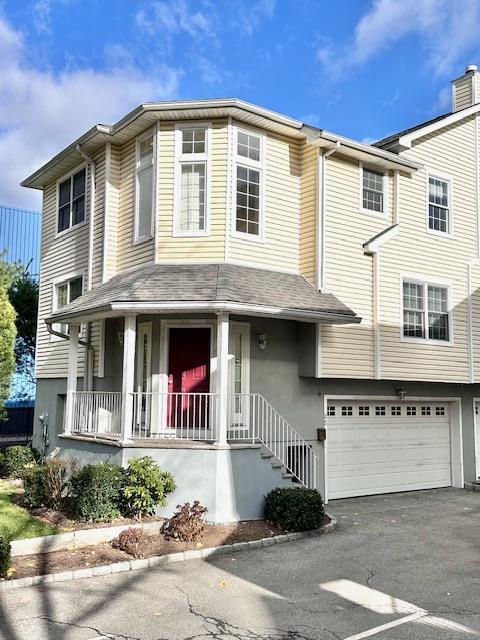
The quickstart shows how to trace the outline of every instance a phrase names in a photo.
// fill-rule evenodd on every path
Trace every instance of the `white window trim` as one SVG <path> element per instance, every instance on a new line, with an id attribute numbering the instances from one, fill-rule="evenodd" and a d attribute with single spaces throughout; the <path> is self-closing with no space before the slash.
<path id="1" fill-rule="evenodd" d="M 365 164 L 363 162 L 359 162 L 359 209 L 360 213 L 382 219 L 390 219 L 389 210 L 388 183 L 388 172 L 376 166 Z M 373 171 L 383 174 L 383 212 L 377 212 L 363 207 L 363 173 L 364 169 Z"/>
<path id="2" fill-rule="evenodd" d="M 453 325 L 452 285 L 450 281 L 439 280 L 417 275 L 401 274 L 400 279 L 400 342 L 438 346 L 454 346 Z M 410 336 L 403 336 L 404 324 L 403 285 L 405 281 L 424 286 L 424 302 L 425 306 L 424 310 L 425 318 L 425 337 L 422 338 Z M 428 333 L 428 293 L 427 286 L 437 286 L 445 288 L 447 292 L 448 326 L 449 334 L 449 340 L 441 340 L 429 338 Z"/>
<path id="3" fill-rule="evenodd" d="M 173 237 L 204 237 L 210 235 L 210 195 L 211 173 L 211 160 L 212 122 L 186 122 L 175 124 L 175 161 L 174 184 L 174 204 L 173 227 Z M 205 163 L 205 230 L 180 230 L 181 204 L 181 168 L 183 164 L 200 164 Z M 202 154 L 182 154 L 182 133 L 184 129 L 205 129 L 205 152 Z"/>
<path id="4" fill-rule="evenodd" d="M 58 304 L 57 289 L 58 285 L 62 284 L 74 279 L 82 277 L 82 296 L 85 291 L 86 274 L 81 271 L 79 272 L 71 272 L 61 276 L 56 277 L 51 280 L 52 290 L 52 312 L 58 311 Z M 61 338 L 52 334 L 49 334 L 51 342 L 56 342 L 60 341 L 64 342 L 64 339 Z M 55 323 L 51 326 L 54 330 L 58 330 L 58 325 L 65 324 L 60 322 L 59 323 Z"/>
<path id="5" fill-rule="evenodd" d="M 426 217 L 425 221 L 427 233 L 434 236 L 453 239 L 454 238 L 453 225 L 453 211 L 452 207 L 453 199 L 453 179 L 449 176 L 433 171 L 427 170 L 426 175 Z M 448 231 L 446 232 L 435 230 L 429 228 L 429 179 L 432 178 L 446 182 L 448 185 Z"/>
<path id="6" fill-rule="evenodd" d="M 151 240 L 154 236 L 156 205 L 156 190 L 157 168 L 157 130 L 151 128 L 136 138 L 135 145 L 135 209 L 134 218 L 133 241 L 133 245 L 137 245 Z M 152 202 L 151 225 L 150 234 L 138 237 L 137 233 L 139 218 L 139 199 L 138 176 L 138 169 L 140 146 L 141 142 L 151 137 L 153 138 L 152 161 L 153 170 L 152 183 Z"/>
<path id="7" fill-rule="evenodd" d="M 256 130 L 234 125 L 233 156 L 233 169 L 231 178 L 232 182 L 231 187 L 232 188 L 233 212 L 231 224 L 231 236 L 233 237 L 251 242 L 264 243 L 265 239 L 265 168 L 266 138 L 265 134 Z M 237 166 L 241 166 L 253 169 L 258 170 L 260 174 L 259 184 L 260 188 L 259 232 L 258 236 L 251 234 L 237 231 L 236 226 L 237 190 L 236 184 L 237 176 Z M 239 156 L 237 152 L 238 146 L 238 136 L 239 132 L 257 136 L 260 140 L 260 161 L 255 161 L 243 156 Z"/>
<path id="8" fill-rule="evenodd" d="M 56 213 L 55 222 L 55 238 L 63 237 L 65 235 L 84 226 L 88 223 L 88 216 L 87 197 L 89 190 L 89 178 L 88 171 L 86 171 L 86 162 L 81 162 L 70 171 L 59 178 L 56 182 L 56 196 L 55 209 Z M 84 220 L 61 231 L 58 230 L 59 212 L 59 192 L 60 184 L 71 177 L 83 169 L 85 170 L 85 203 Z M 70 209 L 70 219 L 71 221 L 72 212 Z"/>

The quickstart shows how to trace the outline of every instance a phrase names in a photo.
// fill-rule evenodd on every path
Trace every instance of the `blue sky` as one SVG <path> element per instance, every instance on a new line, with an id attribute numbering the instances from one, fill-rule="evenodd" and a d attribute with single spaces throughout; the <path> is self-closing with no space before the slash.
<path id="1" fill-rule="evenodd" d="M 369 141 L 450 110 L 450 80 L 462 74 L 466 64 L 480 63 L 480 0 L 0 0 L 0 201 L 19 206 L 39 207 L 39 194 L 17 187 L 20 180 L 96 122 L 111 123 L 141 102 L 171 98 L 240 97 L 356 139 Z"/>

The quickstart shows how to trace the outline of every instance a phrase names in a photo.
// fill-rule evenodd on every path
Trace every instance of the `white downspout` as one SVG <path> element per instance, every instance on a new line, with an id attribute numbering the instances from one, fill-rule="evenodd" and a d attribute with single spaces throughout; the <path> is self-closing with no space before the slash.
<path id="1" fill-rule="evenodd" d="M 468 301 L 467 314 L 468 329 L 469 383 L 475 383 L 475 364 L 473 322 L 472 279 L 472 271 L 474 267 L 480 265 L 480 178 L 479 173 L 480 169 L 479 146 L 479 134 L 478 130 L 479 124 L 478 115 L 475 120 L 475 157 L 476 161 L 475 165 L 476 171 L 476 202 L 477 224 L 477 257 L 469 262 L 467 269 L 467 297 Z"/>
<path id="2" fill-rule="evenodd" d="M 380 323 L 380 306 L 379 302 L 380 292 L 380 253 L 377 251 L 372 254 L 373 280 L 373 314 L 374 336 L 374 377 L 377 381 L 381 379 L 381 346 Z"/>
<path id="3" fill-rule="evenodd" d="M 94 219 L 95 203 L 95 186 L 96 166 L 95 161 L 82 150 L 80 145 L 76 145 L 76 150 L 89 165 L 90 179 L 89 178 L 90 188 L 89 225 L 88 265 L 87 268 L 87 282 L 86 291 L 90 290 L 92 286 L 93 260 Z M 89 390 L 93 388 L 93 348 L 90 343 L 91 329 L 91 323 L 87 321 L 86 328 L 86 342 L 88 346 L 86 347 L 85 362 L 84 390 Z"/>
<path id="4" fill-rule="evenodd" d="M 394 170 L 394 191 L 393 214 L 393 224 L 399 224 L 400 220 L 400 208 L 399 204 L 400 200 L 400 175 L 398 170 Z"/>
<path id="5" fill-rule="evenodd" d="M 326 194 L 327 158 L 335 153 L 341 147 L 340 142 L 338 139 L 334 146 L 326 151 L 322 155 L 319 151 L 318 160 L 318 171 L 317 182 L 319 186 L 319 195 L 318 204 L 319 218 L 317 226 L 317 290 L 322 291 L 325 285 L 325 250 L 326 206 Z"/>

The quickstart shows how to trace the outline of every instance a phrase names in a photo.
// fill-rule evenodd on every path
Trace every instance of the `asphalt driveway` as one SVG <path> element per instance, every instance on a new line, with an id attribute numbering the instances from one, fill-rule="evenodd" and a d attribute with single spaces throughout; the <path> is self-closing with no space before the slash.
<path id="1" fill-rule="evenodd" d="M 446 489 L 330 502 L 328 509 L 339 519 L 339 530 L 331 535 L 199 561 L 170 564 L 166 567 L 13 591 L 2 595 L 0 613 L 0 637 L 9 640 L 86 640 L 104 638 L 147 640 L 200 638 L 216 640 L 320 640 L 358 640 L 371 637 L 380 640 L 450 640 L 480 637 L 480 495 L 460 490 Z"/>

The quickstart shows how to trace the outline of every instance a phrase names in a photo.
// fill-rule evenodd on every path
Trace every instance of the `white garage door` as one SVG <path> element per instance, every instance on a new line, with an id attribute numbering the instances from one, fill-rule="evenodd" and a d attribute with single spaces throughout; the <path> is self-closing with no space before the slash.
<path id="1" fill-rule="evenodd" d="M 451 486 L 451 454 L 449 404 L 438 402 L 387 402 L 379 400 L 354 400 L 329 400 L 327 407 L 327 455 L 328 485 L 327 490 L 329 499 L 403 491 Z"/>

